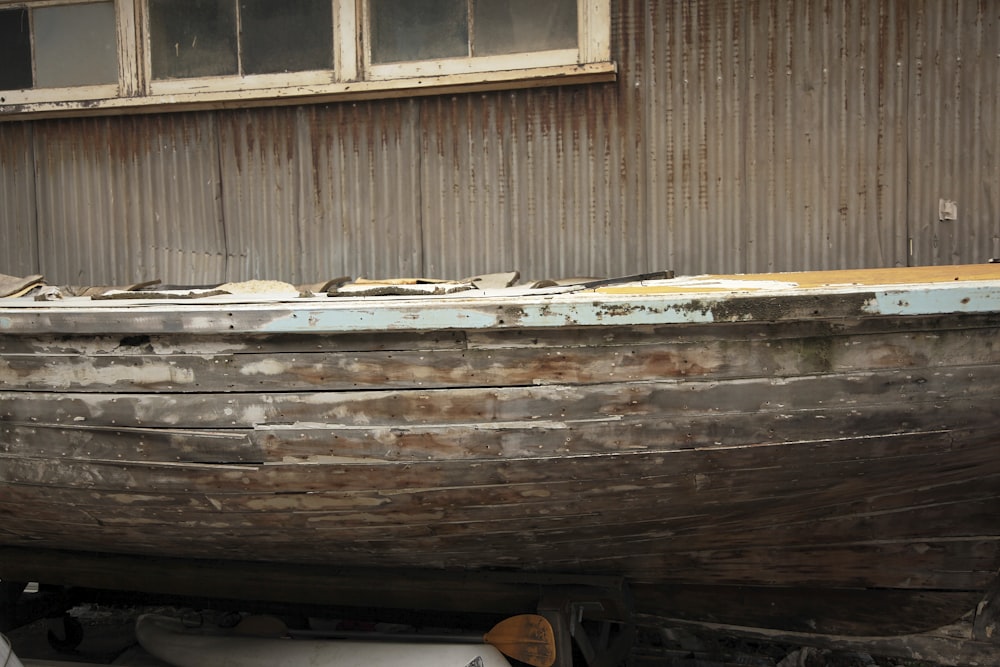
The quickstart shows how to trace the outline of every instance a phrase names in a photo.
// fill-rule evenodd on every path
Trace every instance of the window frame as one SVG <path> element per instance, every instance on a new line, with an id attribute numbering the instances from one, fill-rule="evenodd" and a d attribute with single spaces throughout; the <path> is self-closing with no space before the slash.
<path id="1" fill-rule="evenodd" d="M 107 113 L 133 113 L 212 108 L 291 104 L 513 88 L 615 80 L 617 68 L 610 58 L 610 0 L 577 0 L 578 48 L 524 53 L 392 63 L 371 63 L 369 0 L 332 0 L 334 65 L 332 69 L 273 74 L 235 75 L 154 80 L 148 39 L 149 0 L 112 0 L 115 10 L 119 79 L 116 84 L 0 91 L 0 121 L 35 116 L 81 115 Z M 0 0 L 0 9 L 93 3 L 98 0 Z"/>
<path id="2" fill-rule="evenodd" d="M 111 0 L 115 12 L 118 70 L 118 83 L 95 84 L 66 87 L 50 87 L 0 91 L 0 114 L 4 113 L 5 107 L 9 105 L 31 105 L 52 102 L 54 97 L 69 104 L 76 102 L 110 99 L 122 96 L 123 76 L 122 65 L 124 61 L 123 47 L 124 37 L 121 30 L 123 23 L 119 14 L 121 6 L 130 3 Z M 101 0 L 0 0 L 0 10 L 26 8 L 30 9 L 46 7 L 89 4 L 94 4 Z M 34 67 L 35 59 L 33 50 L 32 63 Z"/>

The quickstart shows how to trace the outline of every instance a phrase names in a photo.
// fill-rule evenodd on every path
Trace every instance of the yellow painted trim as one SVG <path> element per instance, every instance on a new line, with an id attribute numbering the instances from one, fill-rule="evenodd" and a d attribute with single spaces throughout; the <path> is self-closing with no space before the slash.
<path id="1" fill-rule="evenodd" d="M 817 271 L 737 275 L 724 277 L 735 280 L 771 280 L 797 283 L 801 287 L 811 287 L 845 285 L 882 285 L 947 282 L 962 280 L 989 280 L 1000 279 L 1000 264 L 976 264 L 972 265 L 958 265 L 884 268 Z"/>
<path id="2" fill-rule="evenodd" d="M 814 271 L 752 274 L 715 274 L 698 276 L 687 279 L 680 277 L 675 285 L 668 281 L 645 285 L 615 285 L 596 288 L 598 292 L 612 294 L 702 293 L 707 292 L 729 292 L 740 289 L 754 289 L 773 288 L 775 283 L 784 283 L 789 288 L 807 289 L 824 287 L 883 286 L 915 284 L 926 284 L 961 281 L 1000 280 L 1000 264 L 976 264 L 972 265 L 957 265 Z M 719 283 L 746 283 L 738 287 L 719 285 Z"/>

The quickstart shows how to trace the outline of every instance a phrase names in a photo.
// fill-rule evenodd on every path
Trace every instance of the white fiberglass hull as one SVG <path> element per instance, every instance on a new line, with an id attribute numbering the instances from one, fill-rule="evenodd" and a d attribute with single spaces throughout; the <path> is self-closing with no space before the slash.
<path id="1" fill-rule="evenodd" d="M 245 636 L 186 627 L 181 620 L 157 615 L 144 615 L 136 623 L 136 633 L 139 643 L 152 655 L 177 667 L 298 667 L 511 667 L 509 663 L 495 647 L 481 643 L 437 643 L 319 639 L 299 639 Z"/>

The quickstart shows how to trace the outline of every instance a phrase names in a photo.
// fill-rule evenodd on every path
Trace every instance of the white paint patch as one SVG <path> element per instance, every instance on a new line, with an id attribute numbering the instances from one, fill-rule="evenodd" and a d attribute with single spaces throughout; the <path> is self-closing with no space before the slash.
<path id="1" fill-rule="evenodd" d="M 255 424 L 253 425 L 264 423 L 267 421 L 267 415 L 263 405 L 255 405 L 246 408 L 243 412 L 241 424 Z"/>
<path id="2" fill-rule="evenodd" d="M 279 362 L 272 359 L 269 359 L 243 365 L 240 369 L 241 375 L 261 375 L 274 376 L 285 372 L 286 368 L 285 364 Z"/>
<path id="3" fill-rule="evenodd" d="M 91 363 L 86 362 L 63 366 L 53 365 L 39 371 L 26 374 L 12 369 L 7 362 L 0 360 L 0 381 L 15 387 L 30 384 L 40 385 L 53 389 L 67 389 L 74 386 L 86 386 L 99 385 L 110 386 L 119 384 L 142 385 L 146 386 L 191 384 L 195 381 L 194 372 L 190 369 L 183 369 L 167 364 L 144 364 L 136 366 L 122 365 L 110 365 L 97 368 Z"/>

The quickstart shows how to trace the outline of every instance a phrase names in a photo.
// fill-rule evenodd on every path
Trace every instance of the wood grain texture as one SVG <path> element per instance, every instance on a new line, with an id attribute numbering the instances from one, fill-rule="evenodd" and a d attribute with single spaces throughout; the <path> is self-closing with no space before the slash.
<path id="1" fill-rule="evenodd" d="M 275 567 L 288 582 L 331 566 L 451 574 L 494 571 L 625 578 L 634 586 L 637 609 L 660 615 L 702 586 L 725 592 L 714 604 L 701 598 L 684 618 L 799 628 L 791 619 L 726 598 L 751 589 L 758 600 L 781 591 L 836 591 L 843 601 L 827 617 L 808 604 L 814 623 L 837 632 L 866 633 L 875 620 L 850 622 L 849 601 L 884 599 L 887 605 L 940 602 L 939 614 L 928 610 L 884 626 L 903 633 L 953 621 L 960 605 L 992 583 L 1000 566 L 1000 401 L 1000 314 L 979 312 L 897 317 L 869 315 L 802 317 L 803 304 L 783 309 L 768 300 L 765 320 L 594 326 L 520 327 L 372 332 L 264 333 L 284 305 L 240 309 L 238 329 L 258 327 L 255 334 L 186 326 L 183 307 L 159 324 L 138 318 L 131 332 L 118 320 L 115 334 L 68 333 L 70 312 L 3 314 L 12 324 L 0 340 L 0 548 L 43 555 L 37 565 L 0 563 L 0 576 L 107 584 L 93 568 L 49 556 L 60 553 L 167 558 L 177 563 L 230 562 L 250 574 L 257 563 Z M 233 594 L 215 575 L 190 574 L 203 589 Z M 309 598 L 296 583 L 268 594 L 294 602 Z M 121 585 L 158 589 L 152 573 Z M 83 330 L 96 329 L 99 316 L 86 312 Z M 846 309 L 850 298 L 837 294 L 833 309 Z M 39 331 L 20 330 L 34 316 Z"/>

